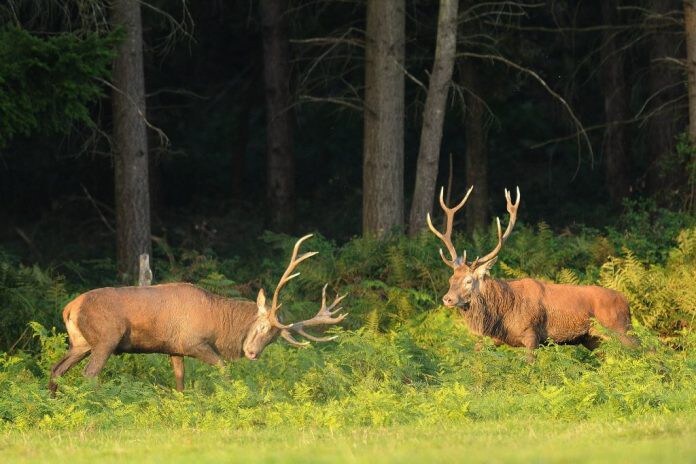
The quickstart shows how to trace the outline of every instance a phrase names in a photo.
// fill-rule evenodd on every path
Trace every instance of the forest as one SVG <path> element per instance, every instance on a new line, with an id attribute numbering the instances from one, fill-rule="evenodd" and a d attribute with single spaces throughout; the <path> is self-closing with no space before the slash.
<path id="1" fill-rule="evenodd" d="M 310 462 L 692 462 L 696 449 L 696 0 L 547 0 L 543 1 L 407 0 L 1 0 L 0 5 L 0 454 L 5 462 L 155 462 Z M 213 359 L 188 351 L 127 352 L 116 357 L 95 348 L 74 357 L 75 369 L 59 368 L 86 340 L 62 312 L 86 292 L 188 292 L 192 283 L 211 299 L 270 318 L 270 336 L 250 357 L 252 335 L 242 335 L 233 360 L 214 349 Z M 532 292 L 517 286 L 534 279 L 547 329 L 535 330 L 530 345 L 502 336 L 498 326 L 477 332 L 470 313 L 477 300 L 454 304 L 455 270 L 487 288 L 494 284 L 518 293 L 508 301 L 533 301 Z M 626 302 L 631 314 L 618 331 L 600 317 L 585 319 L 580 339 L 553 336 L 550 300 L 561 288 L 580 306 L 586 293 Z M 169 325 L 165 303 L 159 302 L 146 339 Z M 183 304 L 181 330 L 195 334 L 195 309 Z M 112 299 L 109 313 L 144 318 L 141 307 L 123 308 Z M 523 302 L 509 314 L 519 323 Z M 595 346 L 578 341 L 584 336 L 602 341 Z M 455 215 L 446 208 L 466 202 Z"/>

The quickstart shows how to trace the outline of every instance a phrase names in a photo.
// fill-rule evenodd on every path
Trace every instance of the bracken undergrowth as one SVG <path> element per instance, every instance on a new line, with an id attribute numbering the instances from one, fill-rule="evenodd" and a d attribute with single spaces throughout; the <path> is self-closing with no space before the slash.
<path id="1" fill-rule="evenodd" d="M 431 425 L 530 417 L 566 420 L 589 418 L 629 419 L 643 414 L 696 413 L 696 285 L 696 229 L 685 220 L 669 222 L 652 248 L 635 240 L 636 232 L 581 230 L 556 234 L 543 223 L 534 227 L 519 225 L 503 252 L 493 274 L 502 278 L 534 277 L 557 282 L 601 285 L 622 291 L 631 303 L 635 330 L 643 346 L 629 350 L 611 338 L 592 353 L 581 347 L 548 344 L 538 349 L 534 363 L 528 363 L 520 349 L 494 346 L 490 340 L 473 337 L 455 313 L 437 304 L 447 285 L 448 269 L 439 261 L 437 240 L 426 233 L 412 240 L 396 234 L 381 240 L 358 238 L 339 246 L 317 235 L 305 247 L 321 253 L 301 266 L 302 275 L 285 289 L 282 297 L 290 319 L 308 316 L 317 310 L 322 286 L 327 282 L 331 291 L 349 294 L 343 306 L 351 314 L 342 327 L 328 330 L 339 335 L 337 341 L 298 350 L 280 341 L 269 346 L 259 361 L 238 360 L 218 369 L 187 358 L 186 392 L 175 392 L 168 358 L 164 355 L 125 355 L 112 357 L 97 382 L 82 378 L 79 365 L 60 380 L 58 397 L 50 398 L 47 389 L 49 367 L 63 355 L 68 345 L 60 317 L 62 305 L 97 282 L 107 285 L 114 266 L 107 260 L 71 263 L 57 269 L 21 265 L 18 259 L 0 251 L 0 419 L 1 430 L 67 429 L 127 427 L 266 428 L 283 427 L 336 429 L 354 426 Z M 258 240 L 263 251 L 253 259 L 238 257 L 226 258 L 193 250 L 170 250 L 155 259 L 155 281 L 189 280 L 225 296 L 253 298 L 260 287 L 272 290 L 286 263 L 294 237 L 267 233 Z M 457 236 L 456 245 L 474 255 L 485 253 L 493 244 L 495 232 L 491 229 L 468 238 Z"/>

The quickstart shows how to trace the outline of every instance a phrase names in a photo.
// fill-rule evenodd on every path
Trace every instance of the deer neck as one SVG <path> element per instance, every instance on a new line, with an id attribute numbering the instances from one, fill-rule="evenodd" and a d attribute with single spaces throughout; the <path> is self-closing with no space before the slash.
<path id="1" fill-rule="evenodd" d="M 500 339 L 505 339 L 506 331 L 503 322 L 507 313 L 511 311 L 514 305 L 514 294 L 505 281 L 486 277 L 483 281 L 479 291 L 471 300 L 467 309 L 462 309 L 460 311 L 471 330 L 478 335 L 484 335 Z"/>
<path id="2" fill-rule="evenodd" d="M 223 307 L 219 314 L 221 314 L 217 336 L 216 346 L 222 355 L 228 359 L 235 359 L 243 356 L 243 352 L 242 347 L 248 333 L 257 317 L 257 308 L 254 302 L 246 300 L 229 299 L 225 299 L 221 301 Z"/>

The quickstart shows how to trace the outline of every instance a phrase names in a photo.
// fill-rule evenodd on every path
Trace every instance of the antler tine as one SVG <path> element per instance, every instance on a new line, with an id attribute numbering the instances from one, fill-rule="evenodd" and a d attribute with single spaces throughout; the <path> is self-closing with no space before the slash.
<path id="1" fill-rule="evenodd" d="M 281 337 L 282 337 L 292 345 L 298 347 L 304 347 L 309 346 L 310 342 L 300 342 L 295 339 L 289 331 L 288 329 L 281 329 L 280 333 Z"/>
<path id="2" fill-rule="evenodd" d="M 308 333 L 302 328 L 298 328 L 297 330 L 296 328 L 297 333 L 309 340 L 317 342 L 326 342 L 334 340 L 338 338 L 338 336 L 334 335 L 335 336 L 321 337 L 317 337 Z"/>
<path id="3" fill-rule="evenodd" d="M 510 216 L 510 221 L 503 236 L 504 242 L 509 236 L 516 221 L 517 211 L 520 201 L 520 191 L 518 185 L 516 188 L 516 200 L 514 204 L 512 203 L 510 193 L 506 188 L 505 190 L 506 204 L 506 208 Z"/>
<path id="4" fill-rule="evenodd" d="M 441 248 L 440 251 L 440 255 L 444 263 L 453 269 L 458 266 L 458 262 L 457 253 L 451 239 L 454 217 L 455 213 L 463 207 L 467 201 L 469 196 L 473 190 L 473 186 L 471 186 L 462 200 L 455 206 L 449 209 L 444 200 L 444 187 L 441 188 L 439 196 L 440 205 L 445 214 L 446 220 L 445 230 L 444 233 L 439 232 L 433 225 L 429 213 L 426 216 L 426 221 L 429 228 L 445 245 L 451 256 L 451 260 L 446 259 Z"/>
<path id="5" fill-rule="evenodd" d="M 319 312 L 326 315 L 332 315 L 343 309 L 340 307 L 334 310 L 333 308 L 344 299 L 347 295 L 347 293 L 341 296 L 337 295 L 334 300 L 330 306 L 326 307 L 326 290 L 329 284 L 325 284 L 322 290 L 322 303 Z"/>
<path id="6" fill-rule="evenodd" d="M 281 323 L 277 317 L 277 313 L 281 305 L 278 302 L 278 298 L 280 291 L 285 285 L 286 283 L 300 274 L 299 272 L 291 274 L 301 262 L 317 254 L 319 252 L 307 252 L 303 254 L 298 258 L 297 256 L 300 247 L 303 242 L 313 236 L 313 234 L 309 234 L 300 238 L 295 245 L 287 268 L 281 277 L 274 292 L 269 313 L 269 319 L 274 326 L 281 329 L 284 329 L 290 326 Z"/>
<path id="7" fill-rule="evenodd" d="M 306 332 L 304 328 L 322 325 L 332 325 L 340 323 L 347 317 L 347 313 L 335 316 L 343 307 L 336 307 L 347 295 L 337 295 L 332 303 L 328 307 L 326 304 L 326 295 L 327 283 L 322 290 L 322 301 L 320 309 L 315 316 L 307 320 L 296 322 L 289 325 L 283 329 L 287 331 L 291 330 L 310 340 L 319 342 L 330 341 L 336 338 L 335 336 L 327 337 L 317 337 Z"/>
<path id="8" fill-rule="evenodd" d="M 443 210 L 448 211 L 452 211 L 450 212 L 455 213 L 463 207 L 467 200 L 473 189 L 473 184 L 467 192 L 462 200 L 457 206 L 450 208 L 447 207 L 444 201 L 444 187 L 441 187 L 439 198 L 440 204 Z"/>
<path id="9" fill-rule="evenodd" d="M 506 188 L 504 192 L 506 200 L 506 207 L 510 217 L 508 224 L 504 233 L 502 233 L 499 217 L 497 219 L 498 243 L 494 249 L 489 253 L 481 258 L 476 260 L 476 266 L 490 261 L 496 257 L 507 239 L 511 233 L 516 221 L 517 211 L 520 201 L 520 195 L 519 186 L 516 189 L 516 200 L 514 204 L 512 202 L 510 193 Z"/>
<path id="10" fill-rule="evenodd" d="M 426 222 L 431 232 L 447 245 L 447 240 L 433 225 L 429 213 L 427 213 L 426 218 Z M 446 259 L 443 252 L 442 248 L 439 249 L 439 254 L 444 263 L 450 267 L 455 268 L 454 261 L 456 257 L 451 261 Z M 452 250 L 448 248 L 448 249 L 452 255 Z M 456 255 L 456 251 L 454 254 Z"/>

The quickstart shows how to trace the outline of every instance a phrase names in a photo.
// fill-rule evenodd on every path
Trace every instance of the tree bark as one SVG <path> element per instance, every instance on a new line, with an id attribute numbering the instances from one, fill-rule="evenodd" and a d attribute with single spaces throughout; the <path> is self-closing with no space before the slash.
<path id="1" fill-rule="evenodd" d="M 649 96 L 651 100 L 650 111 L 654 113 L 647 122 L 647 141 L 649 161 L 649 170 L 646 180 L 648 191 L 654 194 L 667 190 L 672 180 L 666 162 L 676 151 L 676 139 L 680 117 L 676 101 L 680 95 L 683 81 L 682 70 L 677 68 L 674 64 L 666 62 L 665 58 L 673 58 L 679 55 L 680 42 L 674 40 L 673 36 L 661 30 L 657 30 L 648 36 L 650 61 L 648 76 Z M 666 15 L 679 7 L 679 2 L 674 0 L 653 0 L 651 6 L 651 14 Z"/>
<path id="2" fill-rule="evenodd" d="M 425 228 L 425 215 L 432 210 L 438 170 L 443 127 L 447 98 L 451 82 L 456 52 L 458 0 L 440 0 L 436 46 L 436 50 L 424 109 L 413 199 L 410 212 L 409 223 L 409 234 L 413 237 Z"/>
<path id="3" fill-rule="evenodd" d="M 617 32 L 610 29 L 603 33 L 603 37 L 600 56 L 602 61 L 600 75 L 604 97 L 605 119 L 607 126 L 605 130 L 603 147 L 605 174 L 605 184 L 609 194 L 610 200 L 613 205 L 620 205 L 623 198 L 628 194 L 630 185 L 629 178 L 629 161 L 626 148 L 626 125 L 619 122 L 629 119 L 628 102 L 624 68 L 624 56 L 617 39 Z M 602 14 L 604 23 L 608 25 L 619 25 L 617 0 L 604 0 L 602 4 Z"/>
<path id="4" fill-rule="evenodd" d="M 132 283 L 138 274 L 140 253 L 151 254 L 150 206 L 148 168 L 148 149 L 145 116 L 146 112 L 143 55 L 143 46 L 140 4 L 138 0 L 118 0 L 113 3 L 112 19 L 115 27 L 121 27 L 125 32 L 125 38 L 118 48 L 114 64 L 113 81 L 115 89 L 113 93 L 113 128 L 117 238 L 117 268 L 122 281 Z"/>
<path id="5" fill-rule="evenodd" d="M 404 215 L 404 91 L 405 17 L 405 0 L 367 0 L 367 20 L 366 43 L 363 175 L 363 234 L 378 236 L 403 225 Z"/>
<path id="6" fill-rule="evenodd" d="M 686 63 L 688 82 L 688 97 L 689 119 L 688 133 L 689 139 L 692 145 L 696 144 L 696 0 L 685 0 L 684 5 L 685 36 L 687 61 Z"/>
<path id="7" fill-rule="evenodd" d="M 466 143 L 466 186 L 476 186 L 465 209 L 466 227 L 468 233 L 486 228 L 488 224 L 488 181 L 487 177 L 488 167 L 487 132 L 485 125 L 485 115 L 486 109 L 484 103 L 481 99 L 481 88 L 475 63 L 471 61 L 463 61 L 459 68 L 463 83 L 468 91 L 465 97 L 465 111 L 464 120 Z"/>
<path id="8" fill-rule="evenodd" d="M 288 0 L 261 0 L 260 5 L 262 21 L 263 50 L 267 129 L 266 140 L 267 181 L 266 186 L 270 226 L 274 229 L 291 233 L 295 216 L 295 166 L 293 152 L 293 128 L 290 87 L 290 67 L 287 12 L 288 8 Z"/>

